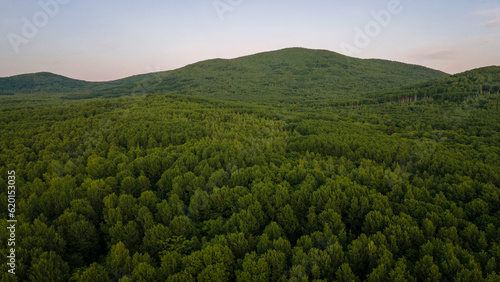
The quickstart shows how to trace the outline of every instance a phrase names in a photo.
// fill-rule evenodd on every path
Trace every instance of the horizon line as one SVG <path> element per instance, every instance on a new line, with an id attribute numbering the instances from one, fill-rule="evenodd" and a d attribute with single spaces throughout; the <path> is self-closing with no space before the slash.
<path id="1" fill-rule="evenodd" d="M 19 73 L 7 76 L 1 77 L 0 78 L 11 78 L 19 76 L 28 75 L 41 74 L 45 73 L 63 77 L 65 78 L 91 83 L 111 82 L 142 75 L 161 73 L 178 70 L 188 66 L 203 62 L 220 59 L 223 60 L 230 60 L 242 58 L 260 54 L 281 51 L 289 49 L 303 49 L 313 51 L 325 51 L 337 54 L 345 57 L 357 59 L 362 60 L 381 60 L 400 63 L 408 65 L 423 67 L 432 70 L 439 71 L 445 74 L 450 76 L 463 73 L 474 70 L 479 69 L 490 67 L 500 67 L 500 66 L 496 65 L 489 65 L 476 68 L 468 69 L 464 71 L 455 73 L 448 73 L 444 71 L 426 66 L 412 63 L 409 63 L 381 58 L 361 58 L 352 56 L 348 56 L 331 50 L 325 49 L 308 48 L 304 47 L 294 46 L 296 47 L 284 47 L 284 48 L 268 50 L 249 54 L 235 57 L 228 58 L 216 57 L 198 61 L 184 65 L 180 67 L 176 68 L 163 70 L 134 74 L 115 79 L 107 80 L 88 80 L 77 78 L 72 77 L 62 74 L 43 70 L 35 72 L 23 73 Z"/>

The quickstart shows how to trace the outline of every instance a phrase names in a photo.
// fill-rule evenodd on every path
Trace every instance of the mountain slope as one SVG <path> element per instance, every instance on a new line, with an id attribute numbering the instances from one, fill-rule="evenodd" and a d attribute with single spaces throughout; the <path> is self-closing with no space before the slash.
<path id="1" fill-rule="evenodd" d="M 4 78 L 0 78 L 0 95 L 6 95 L 18 93 L 55 92 L 53 93 L 66 92 L 70 92 L 87 88 L 92 87 L 95 83 L 78 80 L 46 72 L 39 73 L 18 75 Z"/>
<path id="2" fill-rule="evenodd" d="M 427 81 L 411 85 L 388 90 L 378 91 L 366 97 L 380 102 L 400 100 L 401 101 L 411 101 L 426 98 L 432 98 L 437 100 L 461 101 L 465 98 L 471 95 L 476 94 L 494 93 L 498 94 L 500 91 L 500 66 L 490 66 L 472 70 L 446 77 Z"/>
<path id="3" fill-rule="evenodd" d="M 193 95 L 229 100 L 268 102 L 300 102 L 306 100 L 316 100 L 347 99 L 361 97 L 371 92 L 398 87 L 447 76 L 445 73 L 423 67 L 382 60 L 352 58 L 328 51 L 299 48 L 289 48 L 276 51 L 261 53 L 234 59 L 215 59 L 196 63 L 176 70 L 136 76 L 109 82 L 93 83 L 74 80 L 74 82 L 63 80 L 57 88 L 54 78 L 43 81 L 33 79 L 28 75 L 19 77 L 5 78 L 0 82 L 3 91 L 16 93 L 21 92 L 31 93 L 39 91 L 52 92 L 68 92 L 67 98 L 114 97 L 129 95 L 136 93 L 145 94 L 165 93 L 166 92 Z M 11 81 L 23 78 L 27 81 L 39 81 L 39 84 L 25 83 L 23 88 Z"/>
<path id="4" fill-rule="evenodd" d="M 348 57 L 333 52 L 321 50 L 311 50 L 300 48 L 291 48 L 277 51 L 267 52 L 229 60 L 218 59 L 205 61 L 190 65 L 180 69 L 162 74 L 149 80 L 149 85 L 154 85 L 153 93 L 171 91 L 184 94 L 197 95 L 233 100 L 256 101 L 279 101 L 283 102 L 324 99 L 340 99 L 357 97 L 375 90 L 387 89 L 446 76 L 444 73 L 419 66 L 381 60 L 365 60 Z"/>
<path id="5" fill-rule="evenodd" d="M 38 72 L 40 73 L 24 74 L 7 77 L 0 77 L 0 95 L 26 94 L 61 93 L 68 93 L 72 94 L 93 91 L 98 91 L 103 89 L 136 83 L 159 74 L 160 73 L 151 73 L 138 75 L 116 80 L 104 82 L 92 82 L 69 78 L 64 76 L 47 72 Z"/>

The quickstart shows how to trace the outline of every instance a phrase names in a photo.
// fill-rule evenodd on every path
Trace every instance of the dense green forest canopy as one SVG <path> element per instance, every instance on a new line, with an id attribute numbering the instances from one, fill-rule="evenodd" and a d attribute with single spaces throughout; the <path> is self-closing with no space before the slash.
<path id="1" fill-rule="evenodd" d="M 262 103 L 259 95 L 232 102 L 225 92 L 218 98 L 186 83 L 171 91 L 157 90 L 163 93 L 103 99 L 67 100 L 71 92 L 51 95 L 21 94 L 0 96 L 0 209 L 2 230 L 7 230 L 7 171 L 16 171 L 16 276 L 7 273 L 8 264 L 1 264 L 1 281 L 362 281 L 500 281 L 500 96 L 495 86 L 500 80 L 500 67 L 490 67 L 452 76 L 443 76 L 410 86 L 391 82 L 385 90 L 356 92 L 363 87 L 355 84 L 346 97 L 334 96 L 329 99 L 306 99 L 302 102 L 272 100 Z M 229 62 L 217 60 L 192 66 L 192 79 L 198 79 L 203 65 Z M 8 255 L 7 237 L 3 236 L 1 242 L 2 257 Z M 317 53 L 308 59 L 298 58 L 298 70 L 303 66 L 300 60 L 314 64 Z M 303 50 L 290 49 L 284 52 L 291 56 Z M 255 56 L 267 62 L 269 53 Z M 232 63 L 237 67 L 249 58 Z M 414 100 L 414 91 L 424 92 Z M 312 96 L 323 85 L 310 90 Z M 244 87 L 236 83 L 233 89 Z"/>

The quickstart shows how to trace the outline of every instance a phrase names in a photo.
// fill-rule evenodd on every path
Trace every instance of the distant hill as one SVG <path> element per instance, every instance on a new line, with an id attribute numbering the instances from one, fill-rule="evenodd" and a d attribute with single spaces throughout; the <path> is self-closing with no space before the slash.
<path id="1" fill-rule="evenodd" d="M 425 98 L 432 98 L 436 100 L 461 101 L 465 98 L 475 94 L 494 93 L 498 94 L 500 91 L 500 66 L 489 66 L 468 71 L 450 76 L 427 81 L 390 90 L 378 91 L 367 96 L 368 100 L 377 100 L 378 102 L 393 101 L 402 101 L 407 102 Z"/>
<path id="2" fill-rule="evenodd" d="M 419 66 L 383 60 L 369 59 L 359 59 L 345 56 L 330 51 L 299 48 L 289 48 L 232 59 L 216 59 L 199 62 L 175 70 L 136 76 L 114 81 L 97 83 L 86 82 L 43 73 L 4 78 L 0 79 L 0 90 L 4 93 L 67 92 L 66 98 L 115 97 L 134 94 L 174 93 L 201 96 L 229 100 L 265 102 L 300 102 L 306 100 L 338 100 L 362 97 L 370 93 L 448 76 L 442 72 Z"/>
<path id="3" fill-rule="evenodd" d="M 41 73 L 25 74 L 13 76 L 12 77 L 0 78 L 0 94 L 6 95 L 20 93 L 52 92 L 52 93 L 71 92 L 94 86 L 94 83 L 68 78 L 63 76 L 45 72 L 41 72 Z"/>
<path id="4" fill-rule="evenodd" d="M 48 72 L 39 72 L 41 73 L 24 74 L 7 77 L 0 77 L 0 95 L 27 94 L 64 93 L 70 94 L 95 92 L 112 87 L 118 87 L 122 85 L 129 85 L 151 77 L 159 73 L 144 74 L 107 82 L 90 82 L 66 77 Z"/>

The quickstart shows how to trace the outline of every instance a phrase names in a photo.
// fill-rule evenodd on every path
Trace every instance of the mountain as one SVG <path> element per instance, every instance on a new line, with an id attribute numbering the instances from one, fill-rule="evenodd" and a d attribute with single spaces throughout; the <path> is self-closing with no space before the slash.
<path id="1" fill-rule="evenodd" d="M 398 87 L 447 76 L 445 73 L 420 66 L 375 59 L 359 59 L 345 56 L 330 51 L 299 48 L 289 48 L 276 51 L 271 51 L 233 59 L 215 59 L 199 62 L 175 70 L 130 77 L 116 81 L 93 83 L 70 79 L 44 73 L 4 78 L 0 81 L 2 93 L 67 92 L 66 98 L 117 97 L 137 93 L 141 94 L 174 93 L 230 100 L 270 102 L 299 102 L 304 100 L 316 100 L 347 99 L 361 97 L 371 92 Z"/>
<path id="2" fill-rule="evenodd" d="M 418 66 L 389 61 L 369 59 L 365 60 L 348 57 L 329 51 L 298 48 L 291 48 L 281 50 L 262 53 L 229 60 L 218 59 L 205 61 L 190 65 L 180 69 L 162 74 L 149 80 L 149 85 L 156 85 L 152 92 L 157 93 L 169 91 L 187 94 L 232 100 L 257 101 L 279 101 L 283 102 L 324 99 L 337 99 L 357 97 L 375 90 L 387 89 L 395 87 L 447 76 L 445 73 Z"/>
<path id="3" fill-rule="evenodd" d="M 500 66 L 490 66 L 472 70 L 446 77 L 431 80 L 411 85 L 400 87 L 394 89 L 378 91 L 367 96 L 367 101 L 377 100 L 378 102 L 395 101 L 412 101 L 427 98 L 432 98 L 435 100 L 460 101 L 474 94 L 496 93 L 497 95 L 500 91 Z"/>
<path id="4" fill-rule="evenodd" d="M 121 85 L 126 85 L 144 80 L 155 75 L 154 73 L 137 75 L 117 80 L 105 82 L 92 82 L 70 78 L 60 75 L 47 72 L 38 72 L 40 73 L 24 74 L 7 77 L 0 77 L 0 95 L 48 93 L 57 93 L 78 94 L 113 87 L 117 87 Z"/>
<path id="5" fill-rule="evenodd" d="M 71 92 L 91 87 L 95 85 L 94 83 L 74 79 L 46 72 L 40 72 L 42 73 L 25 74 L 13 76 L 12 77 L 0 78 L 0 95 L 6 95 L 18 93 L 26 93 L 49 92 L 57 93 L 64 92 Z"/>

